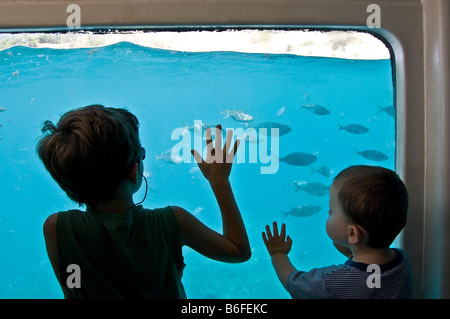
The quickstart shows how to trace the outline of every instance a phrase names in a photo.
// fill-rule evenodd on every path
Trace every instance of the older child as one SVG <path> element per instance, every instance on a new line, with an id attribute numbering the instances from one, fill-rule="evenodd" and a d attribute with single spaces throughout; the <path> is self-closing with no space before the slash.
<path id="1" fill-rule="evenodd" d="M 50 132 L 38 142 L 37 151 L 46 168 L 54 179 L 73 201 L 86 206 L 86 212 L 75 210 L 53 214 L 44 223 L 44 234 L 49 258 L 66 298 L 186 298 L 181 279 L 184 266 L 181 245 L 187 245 L 207 257 L 226 262 L 243 262 L 249 259 L 251 254 L 247 234 L 228 179 L 239 141 L 230 149 L 232 135 L 230 130 L 222 150 L 221 134 L 216 134 L 215 149 L 212 144 L 211 131 L 206 130 L 208 156 L 204 161 L 196 151 L 192 151 L 202 173 L 209 182 L 222 214 L 223 235 L 213 231 L 184 209 L 174 206 L 150 210 L 133 203 L 133 194 L 140 188 L 143 177 L 145 149 L 141 147 L 138 130 L 138 118 L 124 109 L 107 108 L 98 104 L 66 112 L 55 127 L 50 121 L 45 122 L 43 132 Z M 78 269 L 79 282 L 74 282 L 71 273 Z M 223 160 L 216 161 L 219 156 Z"/>
<path id="2" fill-rule="evenodd" d="M 283 223 L 279 234 L 277 222 L 273 222 L 273 234 L 267 225 L 266 233 L 262 233 L 264 242 L 271 257 L 272 263 L 280 281 L 293 298 L 412 298 L 411 266 L 406 253 L 400 249 L 391 249 L 390 245 L 405 225 L 407 217 L 408 197 L 406 188 L 395 172 L 381 167 L 365 166 L 360 165 L 347 168 L 337 175 L 330 189 L 329 205 L 330 209 L 325 230 L 338 250 L 350 259 L 343 264 L 313 269 L 307 272 L 296 270 L 290 261 L 288 255 L 292 245 L 292 239 L 286 235 L 286 227 Z"/>

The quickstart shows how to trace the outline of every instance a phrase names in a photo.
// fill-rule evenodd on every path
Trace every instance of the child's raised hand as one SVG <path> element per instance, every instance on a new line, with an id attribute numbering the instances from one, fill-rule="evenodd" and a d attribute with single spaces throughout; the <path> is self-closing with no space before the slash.
<path id="1" fill-rule="evenodd" d="M 273 235 L 270 229 L 269 225 L 266 225 L 267 236 L 265 232 L 262 232 L 262 237 L 270 256 L 272 256 L 278 253 L 282 253 L 287 255 L 290 252 L 292 244 L 292 239 L 288 235 L 286 239 L 286 227 L 284 223 L 282 225 L 280 234 L 278 234 L 278 227 L 276 222 L 273 222 Z"/>
<path id="2" fill-rule="evenodd" d="M 204 160 L 196 150 L 191 150 L 191 152 L 205 178 L 211 183 L 227 180 L 230 174 L 232 165 L 240 140 L 237 139 L 230 153 L 230 146 L 233 133 L 231 130 L 228 130 L 225 143 L 222 149 L 222 140 L 221 125 L 217 125 L 215 137 L 215 149 L 213 146 L 211 133 L 211 129 L 207 128 L 205 132 L 207 152 L 206 151 L 207 156 Z"/>

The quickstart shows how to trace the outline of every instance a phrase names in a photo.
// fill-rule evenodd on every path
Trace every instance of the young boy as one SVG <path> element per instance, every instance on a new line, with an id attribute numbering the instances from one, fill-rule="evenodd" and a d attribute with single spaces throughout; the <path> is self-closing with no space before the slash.
<path id="1" fill-rule="evenodd" d="M 213 231 L 182 208 L 174 206 L 150 210 L 133 203 L 133 194 L 140 188 L 143 177 L 145 152 L 140 143 L 138 129 L 138 118 L 124 109 L 107 108 L 101 105 L 94 105 L 66 112 L 55 126 L 47 120 L 42 131 L 50 133 L 40 139 L 36 150 L 49 173 L 73 201 L 86 206 L 86 212 L 75 210 L 53 214 L 44 222 L 44 233 L 47 251 L 54 271 L 66 298 L 187 298 L 181 280 L 184 265 L 181 246 L 186 245 L 207 257 L 226 262 L 244 262 L 250 258 L 251 253 L 245 228 L 228 179 L 239 141 L 234 146 L 230 153 L 232 131 L 227 132 L 226 142 L 222 150 L 221 134 L 216 134 L 215 148 L 213 147 L 210 128 L 206 132 L 207 156 L 204 161 L 199 153 L 193 150 L 193 155 L 214 193 L 222 215 L 223 235 Z"/>
<path id="2" fill-rule="evenodd" d="M 329 202 L 330 209 L 326 227 L 326 232 L 338 250 L 350 259 L 343 264 L 314 269 L 308 272 L 296 270 L 288 258 L 293 239 L 286 235 L 286 227 L 283 223 L 279 235 L 277 222 L 273 222 L 273 235 L 268 225 L 265 232 L 262 233 L 264 242 L 271 257 L 272 263 L 280 281 L 293 298 L 356 298 L 360 299 L 375 298 L 412 298 L 411 266 L 406 253 L 400 249 L 388 248 L 407 222 L 408 195 L 406 188 L 396 173 L 383 167 L 362 166 L 350 166 L 337 175 L 330 189 Z"/>

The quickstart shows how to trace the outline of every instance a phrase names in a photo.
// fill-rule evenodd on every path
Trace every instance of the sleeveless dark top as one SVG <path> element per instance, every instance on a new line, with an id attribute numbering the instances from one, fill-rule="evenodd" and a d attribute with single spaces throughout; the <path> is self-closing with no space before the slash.
<path id="1" fill-rule="evenodd" d="M 148 210 L 139 205 L 126 212 L 120 214 L 94 210 L 88 207 L 87 211 L 72 210 L 59 213 L 57 221 L 57 243 L 58 261 L 60 272 L 60 284 L 72 286 L 71 282 L 75 273 L 72 268 L 66 268 L 72 264 L 79 266 L 80 288 L 73 287 L 69 288 L 74 298 L 187 298 L 181 280 L 184 267 L 178 223 L 172 210 L 169 206 L 162 209 Z"/>

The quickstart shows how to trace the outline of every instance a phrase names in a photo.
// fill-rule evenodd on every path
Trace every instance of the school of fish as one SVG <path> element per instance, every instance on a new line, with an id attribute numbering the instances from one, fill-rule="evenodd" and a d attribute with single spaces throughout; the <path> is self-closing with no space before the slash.
<path id="1" fill-rule="evenodd" d="M 224 119 L 230 118 L 235 121 L 255 129 L 257 135 L 246 135 L 239 138 L 248 143 L 258 143 L 264 139 L 267 135 L 272 133 L 270 129 L 278 129 L 278 135 L 281 136 L 291 133 L 292 128 L 285 124 L 277 122 L 262 122 L 258 124 L 253 124 L 254 117 L 240 109 L 225 109 L 220 113 L 225 114 Z M 329 179 L 333 176 L 334 170 L 326 166 L 315 168 L 311 165 L 318 160 L 317 155 L 298 151 L 279 157 L 279 161 L 288 165 L 302 167 L 307 166 L 311 166 L 311 175 L 318 174 Z M 294 186 L 294 193 L 301 192 L 305 193 L 311 196 L 322 197 L 328 195 L 330 186 L 316 181 L 293 181 L 287 186 Z M 321 210 L 320 206 L 313 204 L 303 204 L 295 207 L 286 212 L 281 211 L 282 216 L 305 217 L 311 216 L 317 213 Z M 367 150 L 355 150 L 355 154 L 359 155 L 370 161 L 379 162 L 388 160 L 388 156 L 381 151 L 369 149 Z M 344 125 L 337 123 L 338 132 L 344 131 L 350 134 L 359 135 L 369 133 L 370 129 L 361 124 L 353 123 Z M 318 104 L 301 105 L 300 111 L 306 110 L 317 116 L 325 116 L 331 114 L 330 110 L 323 106 Z M 202 127 L 190 126 L 185 125 L 185 130 L 197 133 L 202 133 L 207 128 L 215 127 L 209 124 L 202 124 Z M 170 157 L 169 150 L 156 157 L 156 159 L 162 160 L 168 163 L 176 163 L 181 159 L 174 159 Z M 395 117 L 395 110 L 393 106 L 384 107 L 378 106 L 378 113 L 383 112 L 390 116 Z M 277 118 L 283 117 L 287 110 L 287 106 L 282 106 L 276 113 Z"/>
<path id="2" fill-rule="evenodd" d="M 303 181 L 295 181 L 287 185 L 295 187 L 294 193 L 301 191 L 313 196 L 322 197 L 328 195 L 330 186 L 316 181 L 309 182 Z M 292 166 L 308 166 L 314 163 L 318 159 L 315 154 L 311 154 L 299 151 L 279 157 L 279 161 Z M 295 207 L 286 212 L 281 211 L 282 216 L 305 217 L 311 216 L 317 213 L 321 210 L 320 206 L 312 204 L 303 204 Z M 265 122 L 251 126 L 258 132 L 262 132 L 258 129 L 264 128 L 267 129 L 264 133 L 269 134 L 271 128 L 277 128 L 280 136 L 285 135 L 291 132 L 292 128 L 284 124 L 276 122 Z M 254 120 L 253 116 L 241 110 L 232 109 L 232 110 L 225 109 L 222 113 L 226 114 L 225 119 L 229 117 L 248 126 L 248 123 Z M 388 160 L 388 156 L 381 151 L 369 149 L 360 151 L 355 149 L 355 153 L 371 161 L 379 162 Z M 366 134 L 370 131 L 366 126 L 356 123 L 352 123 L 345 125 L 338 124 L 338 132 L 345 131 L 348 133 L 357 135 Z M 304 109 L 318 116 L 325 116 L 332 113 L 325 107 L 319 104 L 301 105 L 300 111 Z M 335 170 L 322 166 L 316 169 L 311 166 L 312 171 L 311 175 L 317 173 L 327 178 L 331 178 Z M 379 110 L 377 114 L 383 112 L 390 116 L 395 117 L 395 110 L 393 106 L 384 107 L 378 106 Z M 275 115 L 279 118 L 283 116 L 287 110 L 287 106 L 282 106 Z M 247 136 L 245 141 L 250 142 Z"/>

